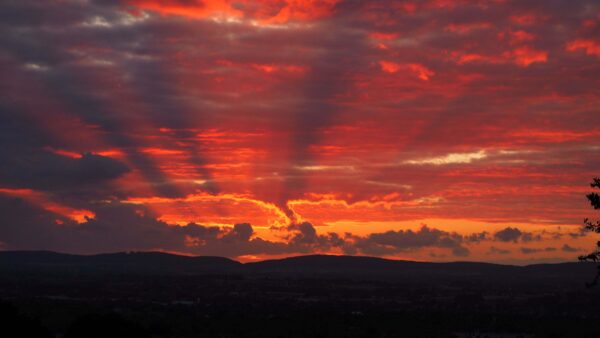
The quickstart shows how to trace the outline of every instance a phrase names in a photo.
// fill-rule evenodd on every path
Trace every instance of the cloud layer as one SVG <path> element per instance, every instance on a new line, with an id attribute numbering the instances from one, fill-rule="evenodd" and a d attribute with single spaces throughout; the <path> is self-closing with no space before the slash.
<path id="1" fill-rule="evenodd" d="M 5 248 L 49 248 L 61 251 L 91 252 L 133 249 L 157 249 L 201 254 L 244 255 L 280 255 L 317 252 L 353 253 L 422 259 L 458 257 L 477 259 L 530 259 L 534 257 L 566 259 L 586 244 L 576 226 L 589 213 L 584 198 L 588 183 L 600 166 L 598 115 L 600 78 L 600 6 L 597 1 L 365 1 L 343 0 L 219 1 L 101 0 L 32 1 L 8 1 L 0 4 L 0 147 L 1 242 Z"/>

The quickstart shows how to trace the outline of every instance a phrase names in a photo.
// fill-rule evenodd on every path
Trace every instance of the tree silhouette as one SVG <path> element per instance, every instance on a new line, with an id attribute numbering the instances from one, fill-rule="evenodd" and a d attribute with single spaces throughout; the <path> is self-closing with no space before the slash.
<path id="1" fill-rule="evenodd" d="M 600 240 L 597 244 L 597 247 L 595 251 L 589 254 L 585 255 L 579 256 L 579 261 L 592 261 L 597 262 L 600 258 Z M 588 218 L 584 219 L 584 224 L 586 229 L 600 234 L 600 220 L 593 221 Z M 589 194 L 588 193 L 587 198 L 590 202 L 593 208 L 597 210 L 600 209 L 600 194 L 593 192 Z M 588 288 L 589 287 L 595 286 L 600 278 L 600 266 L 598 266 L 598 271 L 593 281 L 587 284 Z M 592 184 L 591 182 L 591 187 L 600 189 L 600 178 L 594 178 Z"/>

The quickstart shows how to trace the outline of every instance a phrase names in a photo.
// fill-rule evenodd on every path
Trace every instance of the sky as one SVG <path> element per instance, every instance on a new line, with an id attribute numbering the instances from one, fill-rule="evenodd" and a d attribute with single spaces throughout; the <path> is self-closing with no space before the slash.
<path id="1" fill-rule="evenodd" d="M 0 250 L 47 250 L 85 254 L 104 252 L 150 250 L 192 255 L 219 255 L 246 261 L 309 254 L 349 254 L 424 261 L 483 261 L 516 264 L 569 261 L 594 248 L 597 236 L 582 231 L 582 219 L 597 217 L 586 198 L 592 178 L 600 174 L 600 2 L 594 0 L 387 1 L 329 0 L 4 0 L 0 9 Z"/>

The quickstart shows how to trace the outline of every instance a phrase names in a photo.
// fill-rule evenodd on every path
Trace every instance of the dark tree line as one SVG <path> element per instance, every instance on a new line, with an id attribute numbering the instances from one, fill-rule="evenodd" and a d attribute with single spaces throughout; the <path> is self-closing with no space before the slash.
<path id="1" fill-rule="evenodd" d="M 580 256 L 578 260 L 585 261 L 592 261 L 597 262 L 600 258 L 600 241 L 598 241 L 596 250 L 589 254 Z M 596 233 L 600 233 L 600 220 L 596 220 L 594 221 L 587 218 L 584 221 L 584 225 L 586 229 L 592 231 Z M 586 196 L 590 202 L 593 208 L 597 210 L 600 209 L 600 194 L 593 192 Z M 595 286 L 600 278 L 600 266 L 598 266 L 598 271 L 594 279 L 591 283 L 587 283 L 588 287 Z M 591 187 L 600 189 L 600 178 L 594 178 L 592 184 L 591 182 Z"/>

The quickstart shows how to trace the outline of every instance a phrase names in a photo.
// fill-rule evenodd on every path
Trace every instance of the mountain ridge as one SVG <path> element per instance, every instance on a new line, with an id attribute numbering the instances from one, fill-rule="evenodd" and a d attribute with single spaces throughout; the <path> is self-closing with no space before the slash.
<path id="1" fill-rule="evenodd" d="M 473 265 L 522 268 L 541 266 L 551 266 L 576 264 L 579 265 L 583 263 L 577 261 L 569 262 L 545 263 L 538 263 L 523 265 L 475 261 L 453 261 L 443 262 L 421 261 L 406 260 L 394 259 L 371 256 L 338 255 L 328 254 L 317 254 L 301 255 L 247 262 L 242 262 L 229 258 L 221 256 L 201 255 L 195 256 L 164 252 L 160 251 L 126 251 L 91 254 L 78 254 L 66 253 L 49 250 L 0 250 L 0 264 L 4 262 L 7 258 L 15 257 L 24 258 L 45 258 L 65 258 L 73 260 L 87 259 L 132 258 L 151 258 L 178 259 L 191 261 L 194 260 L 216 260 L 225 261 L 242 265 L 250 265 L 271 264 L 289 262 L 298 262 L 303 263 L 310 262 L 314 262 L 318 259 L 323 260 L 333 260 L 340 261 L 351 260 L 355 262 L 386 263 L 392 263 L 422 265 Z"/>
<path id="2" fill-rule="evenodd" d="M 125 252 L 89 255 L 79 255 L 59 253 L 51 251 L 0 251 L 0 279 L 18 275 L 57 276 L 69 276 L 74 279 L 83 276 L 206 276 L 212 275 L 233 276 L 237 278 L 306 278 L 319 280 L 334 279 L 385 281 L 404 283 L 430 283 L 446 282 L 463 284 L 467 283 L 516 285 L 520 284 L 539 285 L 543 284 L 570 285 L 581 285 L 592 278 L 596 270 L 594 263 L 584 263 L 580 262 L 549 264 L 535 264 L 523 266 L 478 262 L 421 262 L 362 256 L 312 255 L 294 256 L 285 258 L 243 263 L 227 258 L 215 256 L 188 256 L 159 252 Z"/>
<path id="3" fill-rule="evenodd" d="M 221 256 L 203 255 L 194 256 L 158 251 L 125 251 L 91 254 L 80 254 L 66 253 L 49 250 L 0 250 L 0 264 L 7 258 L 19 256 L 21 258 L 27 257 L 32 258 L 43 255 L 47 258 L 66 258 L 75 260 L 80 259 L 86 259 L 138 257 L 146 257 L 188 260 L 207 260 L 211 259 L 231 262 L 241 265 L 251 265 L 282 262 L 299 262 L 314 261 L 318 259 L 327 260 L 346 260 L 376 262 L 383 263 L 388 262 L 407 264 L 440 265 L 475 265 L 526 268 L 530 267 L 568 265 L 573 264 L 580 265 L 585 263 L 576 261 L 570 262 L 542 263 L 536 263 L 523 265 L 477 261 L 451 261 L 443 262 L 421 261 L 405 260 L 385 258 L 373 256 L 365 256 L 322 254 L 315 254 L 291 256 L 282 258 L 266 259 L 258 261 L 241 262 L 231 258 Z"/>

